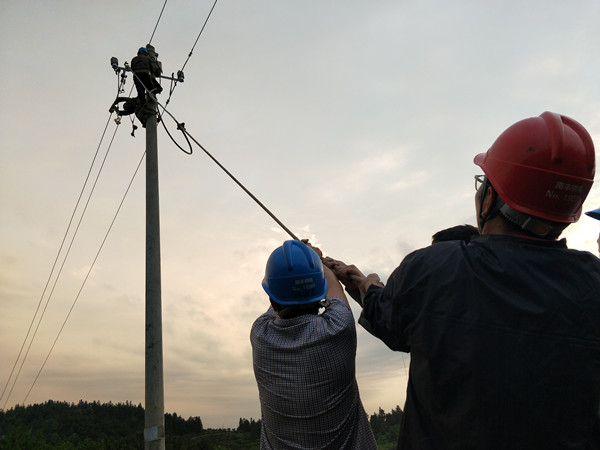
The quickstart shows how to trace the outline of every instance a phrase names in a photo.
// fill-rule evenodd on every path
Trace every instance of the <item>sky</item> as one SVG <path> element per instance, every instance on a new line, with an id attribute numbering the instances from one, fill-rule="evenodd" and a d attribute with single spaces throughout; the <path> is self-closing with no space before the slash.
<path id="1" fill-rule="evenodd" d="M 193 49 L 184 71 L 186 80 L 175 87 L 166 109 L 297 236 L 311 239 L 325 254 L 379 274 L 384 281 L 407 253 L 430 244 L 432 233 L 457 224 L 475 223 L 473 176 L 482 172 L 472 161 L 475 154 L 486 151 L 500 133 L 516 121 L 552 110 L 582 122 L 598 145 L 600 137 L 600 3 L 592 1 L 518 0 L 458 1 L 351 0 L 219 1 L 194 47 L 214 0 L 167 2 L 154 33 L 164 0 L 20 2 L 0 3 L 0 292 L 0 408 L 48 401 L 144 402 L 144 363 L 145 165 L 133 176 L 146 148 L 141 124 L 132 137 L 132 122 L 126 118 L 117 126 L 108 110 L 117 93 L 117 76 L 109 65 L 113 55 L 123 64 L 151 39 L 167 76 L 180 70 Z M 258 393 L 253 376 L 249 332 L 254 319 L 267 309 L 268 299 L 260 285 L 269 253 L 290 237 L 195 144 L 191 156 L 181 151 L 158 125 L 165 412 L 201 417 L 205 427 L 237 427 L 239 417 L 260 419 Z M 409 355 L 393 352 L 358 326 L 357 379 L 367 414 L 390 409 L 405 402 Z M 564 232 L 570 247 L 597 253 L 598 222 L 586 216 Z M 583 209 L 600 207 L 600 184 L 593 186 Z M 189 151 L 172 118 L 163 122 L 178 143 Z M 169 82 L 164 79 L 160 103 L 167 102 Z M 125 84 L 126 96 L 133 85 L 131 75 Z"/>

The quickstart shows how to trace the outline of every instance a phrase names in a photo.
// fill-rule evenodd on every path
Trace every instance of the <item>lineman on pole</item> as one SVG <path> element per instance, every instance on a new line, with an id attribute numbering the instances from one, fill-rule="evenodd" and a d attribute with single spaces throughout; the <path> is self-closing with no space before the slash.
<path id="1" fill-rule="evenodd" d="M 162 92 L 162 86 L 156 81 L 156 77 L 161 75 L 162 71 L 160 64 L 156 59 L 157 54 L 151 55 L 146 47 L 140 47 L 136 55 L 131 62 L 131 69 L 134 75 L 134 82 L 138 95 L 138 99 L 143 107 L 146 103 L 146 89 L 153 94 L 158 94 Z"/>

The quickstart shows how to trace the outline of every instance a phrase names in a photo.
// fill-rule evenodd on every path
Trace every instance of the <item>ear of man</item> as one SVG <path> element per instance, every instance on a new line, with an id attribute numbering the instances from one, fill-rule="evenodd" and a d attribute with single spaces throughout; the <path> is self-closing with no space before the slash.
<path id="1" fill-rule="evenodd" d="M 492 210 L 496 202 L 497 194 L 492 186 L 488 185 L 485 192 L 485 195 L 481 209 L 480 214 L 482 218 L 486 218 Z"/>

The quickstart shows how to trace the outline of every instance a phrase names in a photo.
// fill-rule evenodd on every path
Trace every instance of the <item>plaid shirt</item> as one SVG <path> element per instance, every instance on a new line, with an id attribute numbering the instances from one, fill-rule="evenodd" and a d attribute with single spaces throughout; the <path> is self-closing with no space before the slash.
<path id="1" fill-rule="evenodd" d="M 306 314 L 288 319 L 281 319 L 272 308 L 258 318 L 252 326 L 251 339 L 255 377 L 258 385 L 262 416 L 261 449 L 353 449 L 368 450 L 377 448 L 368 420 L 360 399 L 358 387 L 355 377 L 356 333 L 354 320 L 350 307 L 341 299 L 331 298 L 323 314 Z"/>

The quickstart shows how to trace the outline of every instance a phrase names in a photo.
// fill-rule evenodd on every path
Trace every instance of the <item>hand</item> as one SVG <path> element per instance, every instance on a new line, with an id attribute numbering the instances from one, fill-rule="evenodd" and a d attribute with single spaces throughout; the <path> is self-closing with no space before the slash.
<path id="1" fill-rule="evenodd" d="M 361 304 L 360 296 L 360 292 L 357 285 L 363 280 L 364 276 L 360 270 L 354 266 L 349 266 L 342 262 L 343 261 L 336 260 L 330 257 L 326 257 L 322 258 L 323 266 L 330 268 L 331 270 L 338 280 L 344 284 L 345 289 L 352 298 Z"/>
<path id="2" fill-rule="evenodd" d="M 368 275 L 360 281 L 359 286 L 359 287 L 360 292 L 365 293 L 368 289 L 370 285 L 374 285 L 382 287 L 386 286 L 381 282 L 380 278 L 377 274 L 373 273 Z"/>
<path id="3" fill-rule="evenodd" d="M 308 239 L 302 239 L 301 242 L 302 242 L 315 251 L 320 258 L 324 258 L 323 257 L 322 251 L 319 248 L 315 247 L 310 244 Z"/>
<path id="4" fill-rule="evenodd" d="M 343 261 L 336 260 L 330 257 L 326 257 L 322 259 L 323 264 L 331 269 L 338 278 L 346 287 L 350 286 L 357 287 L 362 280 L 365 276 L 356 266 L 352 265 L 346 265 Z"/>

